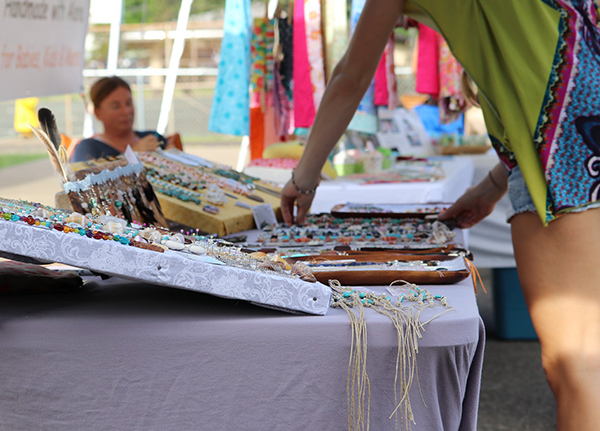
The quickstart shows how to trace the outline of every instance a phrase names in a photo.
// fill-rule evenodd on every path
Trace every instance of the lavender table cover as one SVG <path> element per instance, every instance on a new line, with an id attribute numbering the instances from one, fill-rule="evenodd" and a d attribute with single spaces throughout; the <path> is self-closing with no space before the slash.
<path id="1" fill-rule="evenodd" d="M 247 430 L 348 430 L 346 386 L 350 348 L 350 324 L 345 311 L 331 308 L 326 316 L 293 315 L 239 301 L 195 292 L 115 278 L 103 281 L 96 277 L 77 293 L 1 296 L 0 307 L 0 429 L 13 431 L 126 430 L 218 431 Z M 411 397 L 416 423 L 412 430 L 475 430 L 485 339 L 483 323 L 479 315 L 470 278 L 456 285 L 428 287 L 433 294 L 444 294 L 455 309 L 427 324 L 417 356 L 421 398 L 417 384 L 412 385 Z M 397 338 L 389 319 L 371 310 L 366 310 L 368 333 L 367 367 L 371 383 L 370 430 L 395 430 L 395 421 L 387 419 L 394 407 L 393 387 Z M 421 317 L 426 320 L 441 310 L 426 310 Z"/>

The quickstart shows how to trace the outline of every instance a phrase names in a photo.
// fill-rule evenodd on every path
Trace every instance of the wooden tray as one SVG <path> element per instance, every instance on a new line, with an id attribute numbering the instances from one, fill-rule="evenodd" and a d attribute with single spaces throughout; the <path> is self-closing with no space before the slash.
<path id="1" fill-rule="evenodd" d="M 401 280 L 420 285 L 436 285 L 455 284 L 469 277 L 470 273 L 468 270 L 456 271 L 416 271 L 394 270 L 372 271 L 315 271 L 313 268 L 313 274 L 318 281 L 324 284 L 328 284 L 330 280 L 337 280 L 343 285 L 351 286 L 388 285 L 396 281 Z"/>
<path id="2" fill-rule="evenodd" d="M 366 285 L 388 285 L 395 281 L 402 280 L 412 283 L 424 285 L 454 284 L 469 277 L 470 272 L 466 265 L 459 269 L 416 270 L 396 268 L 386 269 L 371 269 L 359 266 L 352 266 L 336 268 L 326 267 L 322 268 L 311 266 L 311 270 L 319 282 L 326 284 L 331 280 L 337 280 L 343 285 L 357 286 Z M 334 254 L 328 253 L 324 254 L 293 257 L 287 257 L 286 260 L 291 263 L 301 261 L 309 263 L 351 260 L 356 262 L 365 263 L 381 264 L 396 261 L 402 262 L 421 261 L 455 262 L 463 257 L 453 253 L 417 254 L 402 254 L 383 252 L 352 252 L 354 253 Z"/>

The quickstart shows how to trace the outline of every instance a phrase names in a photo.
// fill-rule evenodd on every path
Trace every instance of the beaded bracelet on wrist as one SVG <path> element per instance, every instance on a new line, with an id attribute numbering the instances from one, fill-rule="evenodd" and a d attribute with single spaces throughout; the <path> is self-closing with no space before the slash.
<path id="1" fill-rule="evenodd" d="M 292 170 L 291 177 L 291 181 L 292 185 L 296 188 L 297 193 L 301 194 L 310 195 L 315 193 L 317 188 L 318 187 L 320 182 L 320 177 L 314 188 L 307 190 L 301 190 L 295 182 L 294 175 L 294 170 Z"/>

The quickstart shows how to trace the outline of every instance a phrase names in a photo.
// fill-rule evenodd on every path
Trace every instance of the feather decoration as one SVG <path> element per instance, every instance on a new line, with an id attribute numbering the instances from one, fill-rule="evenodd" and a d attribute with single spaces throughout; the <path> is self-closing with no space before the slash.
<path id="1" fill-rule="evenodd" d="M 55 170 L 59 175 L 62 182 L 67 182 L 76 180 L 74 172 L 68 163 L 63 163 L 60 158 L 58 150 L 55 147 L 52 141 L 44 131 L 38 129 L 30 124 L 30 128 L 31 128 L 34 134 L 45 146 L 47 151 L 48 151 L 51 162 Z"/>
<path id="2" fill-rule="evenodd" d="M 64 145 L 60 145 L 59 149 L 58 150 L 59 158 L 61 161 L 63 165 L 69 165 L 69 162 L 66 148 Z"/>
<path id="3" fill-rule="evenodd" d="M 54 114 L 47 108 L 40 108 L 38 111 L 38 118 L 41 130 L 46 133 L 46 134 L 52 143 L 57 152 L 58 152 L 61 145 L 61 138 L 60 133 L 57 126 Z"/>
<path id="4" fill-rule="evenodd" d="M 51 110 L 47 108 L 41 108 L 38 112 L 38 118 L 41 129 L 45 132 L 56 149 L 63 166 L 69 163 L 66 148 L 62 144 L 62 138 L 56 123 L 55 117 Z"/>

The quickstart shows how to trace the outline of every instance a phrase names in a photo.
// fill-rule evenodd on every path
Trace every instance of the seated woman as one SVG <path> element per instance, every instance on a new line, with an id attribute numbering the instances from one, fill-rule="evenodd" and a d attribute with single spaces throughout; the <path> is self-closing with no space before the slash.
<path id="1" fill-rule="evenodd" d="M 163 136 L 154 131 L 134 131 L 133 126 L 135 111 L 132 98 L 131 88 L 125 80 L 116 76 L 101 78 L 93 84 L 90 90 L 90 97 L 94 106 L 94 114 L 104 126 L 104 133 L 96 134 L 90 138 L 84 139 L 77 144 L 70 159 L 72 163 L 119 155 L 124 153 L 128 145 L 135 151 L 155 151 L 158 147 L 165 148 L 175 147 L 174 143 L 169 143 Z"/>

